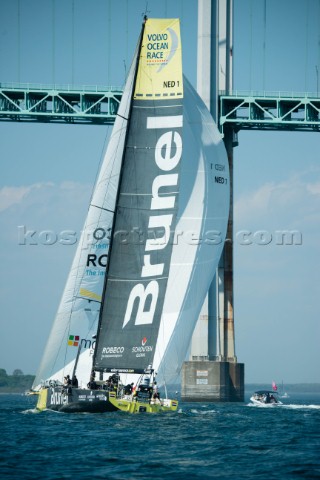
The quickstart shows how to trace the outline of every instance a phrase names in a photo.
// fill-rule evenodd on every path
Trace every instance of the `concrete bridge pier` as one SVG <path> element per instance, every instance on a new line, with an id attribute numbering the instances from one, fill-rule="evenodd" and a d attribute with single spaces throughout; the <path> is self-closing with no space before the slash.
<path id="1" fill-rule="evenodd" d="M 233 284 L 233 149 L 237 144 L 236 132 L 230 127 L 224 131 L 224 141 L 228 156 L 230 175 L 230 209 L 226 240 L 222 256 L 199 319 L 192 340 L 190 360 L 185 362 L 182 369 L 182 376 L 181 397 L 182 401 L 204 401 L 221 402 L 244 401 L 244 364 L 238 363 L 235 351 Z M 232 90 L 232 55 L 233 51 L 232 38 L 232 0 L 198 0 L 198 57 L 197 86 L 198 92 L 210 110 L 216 122 L 218 122 L 218 106 L 219 90 L 228 93 Z"/>

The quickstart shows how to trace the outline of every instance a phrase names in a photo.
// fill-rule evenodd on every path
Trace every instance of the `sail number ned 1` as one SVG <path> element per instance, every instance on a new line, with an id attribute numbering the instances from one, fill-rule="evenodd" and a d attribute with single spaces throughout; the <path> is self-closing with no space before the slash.
<path id="1" fill-rule="evenodd" d="M 163 83 L 163 87 L 166 88 L 170 88 L 179 87 L 180 85 L 180 81 L 176 81 L 173 80 L 169 81 L 164 81 Z"/>

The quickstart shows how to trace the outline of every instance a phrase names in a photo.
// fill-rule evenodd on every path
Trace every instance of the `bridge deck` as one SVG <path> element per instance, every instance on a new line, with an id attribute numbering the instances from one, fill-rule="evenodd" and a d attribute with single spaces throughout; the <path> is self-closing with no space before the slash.
<path id="1" fill-rule="evenodd" d="M 92 86 L 72 87 L 64 85 L 0 84 L 0 120 L 11 121 L 59 122 L 97 124 L 113 124 L 122 95 L 122 87 L 102 87 Z M 314 94 L 272 93 L 247 92 L 227 94 L 220 92 L 219 99 L 219 127 L 222 134 L 227 127 L 232 127 L 236 132 L 241 129 L 270 130 L 287 130 L 320 131 L 320 97 Z"/>
<path id="2" fill-rule="evenodd" d="M 252 92 L 242 93 L 235 93 L 226 95 L 221 92 L 219 99 L 220 110 L 219 119 L 220 130 L 223 134 L 224 129 L 230 125 L 236 130 L 245 129 L 268 130 L 289 130 L 320 131 L 320 97 L 314 94 L 297 94 L 281 92 L 261 94 Z"/>
<path id="3" fill-rule="evenodd" d="M 113 124 L 122 94 L 122 89 L 117 87 L 71 87 L 67 85 L 61 86 L 48 86 L 25 84 L 14 85 L 6 84 L 0 84 L 0 120 L 51 122 L 86 123 L 99 124 Z"/>

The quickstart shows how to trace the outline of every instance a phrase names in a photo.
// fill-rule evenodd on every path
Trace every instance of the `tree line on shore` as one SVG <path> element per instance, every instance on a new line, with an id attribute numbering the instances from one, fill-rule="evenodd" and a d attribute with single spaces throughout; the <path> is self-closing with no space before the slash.
<path id="1" fill-rule="evenodd" d="M 26 375 L 19 369 L 15 369 L 12 374 L 13 375 L 8 375 L 5 369 L 0 368 L 0 393 L 18 393 L 23 392 L 31 388 L 33 381 L 35 377 L 34 375 Z"/>
<path id="2" fill-rule="evenodd" d="M 21 393 L 25 391 L 30 389 L 34 380 L 35 376 L 29 374 L 25 375 L 20 369 L 15 369 L 11 375 L 7 374 L 6 370 L 0 367 L 0 393 Z M 320 393 L 320 383 L 302 383 L 298 384 L 286 384 L 285 389 L 289 393 Z M 246 384 L 245 389 L 249 392 L 261 389 L 270 389 L 272 386 L 265 384 Z"/>

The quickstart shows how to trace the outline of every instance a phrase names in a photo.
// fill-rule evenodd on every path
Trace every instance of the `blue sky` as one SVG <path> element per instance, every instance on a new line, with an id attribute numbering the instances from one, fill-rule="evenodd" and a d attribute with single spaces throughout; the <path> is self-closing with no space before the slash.
<path id="1" fill-rule="evenodd" d="M 235 252 L 234 273 L 236 351 L 238 360 L 246 364 L 246 382 L 319 382 L 320 333 L 317 300 L 320 296 L 320 137 L 319 133 L 283 132 L 239 132 L 239 145 L 234 151 Z M 56 311 L 76 246 L 59 243 L 59 236 L 65 229 L 80 233 L 108 133 L 106 126 L 54 125 L 0 122 L 0 210 L 1 308 L 0 319 L 2 346 L 0 353 L 0 366 L 10 372 L 19 367 L 26 373 L 35 373 Z M 86 85 L 123 85 L 140 29 L 146 2 L 138 0 L 26 0 L 0 0 L 0 81 Z M 267 0 L 266 19 L 264 24 L 264 0 L 234 0 L 234 89 L 241 90 L 303 92 L 317 93 L 319 89 L 317 71 L 320 67 L 320 0 Z M 191 82 L 196 85 L 197 0 L 148 0 L 149 17 L 181 17 L 184 71 Z M 302 240 L 295 245 L 279 245 L 277 233 L 285 230 L 298 231 Z M 43 230 L 57 234 L 57 242 L 52 245 L 43 245 Z M 243 245 L 243 231 L 250 232 L 251 244 Z M 271 241 L 263 246 L 258 235 L 262 231 Z M 25 231 L 36 233 L 22 245 Z"/>

